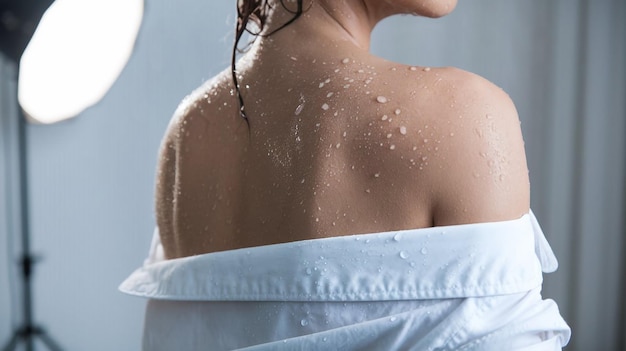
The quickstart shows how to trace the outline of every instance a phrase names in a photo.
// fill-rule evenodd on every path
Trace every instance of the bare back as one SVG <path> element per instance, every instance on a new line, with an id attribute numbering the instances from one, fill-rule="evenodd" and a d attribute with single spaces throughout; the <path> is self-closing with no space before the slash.
<path id="1" fill-rule="evenodd" d="M 163 143 L 157 180 L 157 220 L 167 257 L 171 258 L 260 245 L 344 235 L 518 218 L 528 211 L 529 195 L 528 174 L 517 114 L 507 95 L 484 79 L 458 69 L 403 66 L 370 56 L 335 50 L 332 57 L 321 57 L 314 51 L 300 50 L 297 55 L 268 50 L 260 61 L 241 70 L 240 84 L 249 124 L 240 117 L 237 99 L 228 73 L 223 73 L 188 97 L 174 116 Z"/>

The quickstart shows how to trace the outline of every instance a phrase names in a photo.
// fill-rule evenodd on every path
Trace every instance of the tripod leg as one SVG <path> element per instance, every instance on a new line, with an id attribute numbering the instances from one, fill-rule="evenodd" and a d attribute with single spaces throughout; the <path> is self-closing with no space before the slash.
<path id="1" fill-rule="evenodd" d="M 44 332 L 42 332 L 38 334 L 44 344 L 52 351 L 62 351 L 61 347 L 49 336 Z"/>
<path id="2" fill-rule="evenodd" d="M 20 334 L 18 333 L 14 333 L 12 337 L 8 343 L 3 347 L 2 351 L 10 351 L 15 350 L 16 347 L 20 337 Z"/>

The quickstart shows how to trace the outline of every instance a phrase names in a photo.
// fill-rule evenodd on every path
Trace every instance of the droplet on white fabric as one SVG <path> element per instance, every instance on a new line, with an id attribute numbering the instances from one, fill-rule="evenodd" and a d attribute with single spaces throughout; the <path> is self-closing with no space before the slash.
<path id="1" fill-rule="evenodd" d="M 400 251 L 399 256 L 403 259 L 407 259 L 409 256 L 409 254 L 405 251 Z"/>
<path id="2" fill-rule="evenodd" d="M 304 319 L 303 318 L 300 322 L 301 326 L 303 326 L 303 327 L 308 325 L 309 324 L 308 320 Z"/>

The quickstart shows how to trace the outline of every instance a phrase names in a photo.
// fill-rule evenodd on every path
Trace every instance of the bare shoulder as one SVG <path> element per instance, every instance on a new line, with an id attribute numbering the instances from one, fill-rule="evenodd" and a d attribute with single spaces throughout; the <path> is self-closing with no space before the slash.
<path id="1" fill-rule="evenodd" d="M 430 142 L 428 154 L 428 166 L 424 165 L 425 175 L 431 185 L 431 202 L 434 225 L 444 225 L 517 219 L 529 211 L 529 180 L 523 141 L 517 111 L 510 97 L 500 88 L 480 76 L 455 68 L 422 69 L 422 75 L 414 81 L 418 97 L 408 102 L 419 114 L 420 118 L 413 119 L 419 133 L 413 136 L 416 144 Z"/>
<path id="2" fill-rule="evenodd" d="M 200 183 L 197 179 L 205 175 L 206 164 L 197 161 L 206 158 L 206 150 L 211 148 L 211 118 L 217 115 L 214 110 L 219 103 L 211 104 L 211 99 L 217 100 L 221 98 L 220 91 L 229 88 L 224 86 L 222 76 L 217 76 L 196 89 L 182 100 L 173 114 L 163 136 L 159 152 L 156 179 L 155 203 L 157 224 L 167 257 L 177 257 L 177 253 L 171 251 L 176 245 L 177 222 L 174 217 L 176 212 L 182 210 L 189 212 L 189 210 L 180 208 L 182 202 L 179 198 L 183 187 L 188 187 Z M 194 191 L 186 191 L 186 193 L 194 194 Z"/>

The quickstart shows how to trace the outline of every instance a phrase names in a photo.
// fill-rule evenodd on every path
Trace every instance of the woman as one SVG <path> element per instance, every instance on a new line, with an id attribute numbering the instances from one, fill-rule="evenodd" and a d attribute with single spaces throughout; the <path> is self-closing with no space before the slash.
<path id="1" fill-rule="evenodd" d="M 518 117 L 513 103 L 503 91 L 481 77 L 457 69 L 399 65 L 369 54 L 370 33 L 379 20 L 398 13 L 440 18 L 455 9 L 456 0 L 239 0 L 238 41 L 247 25 L 254 22 L 261 27 L 255 41 L 239 62 L 195 91 L 178 108 L 163 141 L 157 180 L 157 231 L 148 261 L 120 287 L 125 292 L 151 298 L 147 308 L 144 341 L 145 350 L 309 349 L 386 350 L 558 350 L 569 341 L 569 330 L 552 301 L 540 299 L 541 271 L 556 270 L 556 261 L 529 208 L 529 181 Z"/>

